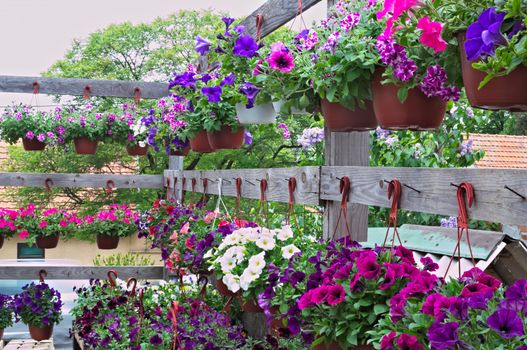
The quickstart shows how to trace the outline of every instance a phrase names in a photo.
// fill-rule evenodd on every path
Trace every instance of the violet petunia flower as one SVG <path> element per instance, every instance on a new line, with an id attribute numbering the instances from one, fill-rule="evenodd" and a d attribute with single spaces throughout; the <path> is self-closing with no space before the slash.
<path id="1" fill-rule="evenodd" d="M 219 86 L 216 86 L 212 87 L 203 87 L 201 91 L 203 95 L 207 96 L 209 102 L 220 102 L 221 100 L 222 88 Z"/>
<path id="2" fill-rule="evenodd" d="M 202 37 L 199 35 L 197 35 L 196 38 L 195 50 L 202 56 L 203 56 L 209 52 L 211 43 L 206 39 Z"/>
<path id="3" fill-rule="evenodd" d="M 235 84 L 236 76 L 234 73 L 230 73 L 230 74 L 224 77 L 220 84 L 220 86 L 231 85 Z"/>
<path id="4" fill-rule="evenodd" d="M 459 340 L 458 330 L 459 324 L 455 322 L 451 322 L 443 324 L 436 322 L 430 326 L 427 334 L 428 338 L 433 349 L 440 350 L 446 350 L 457 349 L 459 345 L 465 344 Z"/>
<path id="5" fill-rule="evenodd" d="M 248 130 L 246 130 L 244 134 L 244 143 L 247 145 L 251 145 L 253 141 L 253 137 L 250 131 Z"/>
<path id="6" fill-rule="evenodd" d="M 223 17 L 222 20 L 225 24 L 226 28 L 225 30 L 227 33 L 229 29 L 232 24 L 233 22 L 234 24 L 235 19 L 233 18 L 227 17 Z"/>
<path id="7" fill-rule="evenodd" d="M 235 45 L 233 49 L 233 53 L 238 56 L 241 56 L 249 58 L 256 56 L 259 46 L 256 42 L 253 37 L 246 35 L 242 35 L 236 40 Z"/>
<path id="8" fill-rule="evenodd" d="M 518 314 L 515 310 L 505 309 L 499 309 L 491 315 L 490 315 L 487 321 L 488 326 L 501 336 L 503 338 L 507 339 L 519 336 L 523 336 L 525 334 L 522 319 L 518 315 Z"/>
<path id="9" fill-rule="evenodd" d="M 496 46 L 504 44 L 506 41 L 501 32 L 501 28 L 506 14 L 502 12 L 497 13 L 495 8 L 491 7 L 483 12 L 479 17 L 477 21 L 471 24 L 467 29 L 465 47 L 466 54 L 469 61 L 474 61 L 486 56 L 493 55 L 495 50 Z"/>
<path id="10" fill-rule="evenodd" d="M 250 82 L 246 82 L 240 86 L 239 91 L 247 97 L 247 103 L 246 107 L 249 109 L 253 107 L 254 105 L 255 99 L 257 95 L 261 90 L 261 89 L 255 86 L 251 83 Z"/>
<path id="11" fill-rule="evenodd" d="M 418 350 L 424 350 L 423 346 L 419 343 L 418 339 L 414 336 L 409 335 L 403 333 L 397 338 L 396 343 L 399 349 Z"/>

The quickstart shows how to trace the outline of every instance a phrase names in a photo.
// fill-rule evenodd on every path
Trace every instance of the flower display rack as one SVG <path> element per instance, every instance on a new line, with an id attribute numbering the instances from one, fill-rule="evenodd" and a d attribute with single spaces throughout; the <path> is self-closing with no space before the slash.
<path id="1" fill-rule="evenodd" d="M 0 342 L 0 349 L 7 350 L 55 350 L 53 339 L 51 338 L 50 340 L 46 340 L 38 342 L 33 340 L 23 339 L 25 340 L 11 340 L 6 346 L 2 347 Z"/>

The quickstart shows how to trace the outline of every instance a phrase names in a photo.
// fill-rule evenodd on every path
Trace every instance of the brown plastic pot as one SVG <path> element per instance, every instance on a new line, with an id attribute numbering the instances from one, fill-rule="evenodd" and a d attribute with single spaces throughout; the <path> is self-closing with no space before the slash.
<path id="1" fill-rule="evenodd" d="M 0 248 L 2 248 L 4 243 L 4 236 L 2 235 L 0 235 Z M 0 338 L 1 340 L 1 335 Z"/>
<path id="2" fill-rule="evenodd" d="M 383 69 L 377 69 L 374 74 L 372 84 L 374 110 L 378 123 L 381 128 L 398 130 L 403 129 L 415 130 L 420 131 L 437 129 L 443 121 L 447 106 L 447 102 L 438 97 L 428 97 L 417 88 L 409 90 L 407 98 L 403 104 L 397 96 L 398 88 L 395 84 L 381 84 Z"/>
<path id="3" fill-rule="evenodd" d="M 100 249 L 107 250 L 116 249 L 118 246 L 119 241 L 119 237 L 117 236 L 113 236 L 102 234 L 98 234 L 96 239 L 98 248 Z"/>
<path id="4" fill-rule="evenodd" d="M 185 148 L 176 150 L 171 150 L 170 153 L 171 156 L 187 156 L 189 153 L 191 148 L 189 147 L 191 146 L 186 146 Z"/>
<path id="5" fill-rule="evenodd" d="M 148 150 L 148 145 L 146 145 L 142 147 L 138 145 L 135 145 L 131 147 L 127 147 L 127 151 L 128 155 L 133 156 L 144 156 L 147 154 Z"/>
<path id="6" fill-rule="evenodd" d="M 0 329 L 0 342 L 2 340 L 4 332 L 4 329 Z"/>
<path id="7" fill-rule="evenodd" d="M 376 120 L 372 101 L 366 101 L 366 109 L 363 109 L 358 106 L 353 110 L 347 108 L 339 103 L 330 102 L 326 99 L 321 99 L 321 105 L 326 127 L 334 132 L 362 131 L 374 129 L 377 127 L 377 120 Z"/>
<path id="8" fill-rule="evenodd" d="M 97 149 L 98 143 L 98 141 L 90 140 L 89 138 L 85 137 L 74 138 L 74 142 L 76 153 L 86 155 L 91 154 L 95 154 Z"/>
<path id="9" fill-rule="evenodd" d="M 54 234 L 56 235 L 47 236 L 39 235 L 36 239 L 36 246 L 41 249 L 52 249 L 57 247 L 59 239 L 59 234 Z"/>
<path id="10" fill-rule="evenodd" d="M 479 89 L 479 85 L 486 75 L 484 72 L 474 69 L 471 62 L 467 60 L 464 46 L 465 40 L 465 32 L 458 33 L 458 40 L 460 49 L 463 80 L 467 96 L 470 103 L 473 107 L 495 110 L 527 111 L 527 67 L 520 65 L 508 75 L 494 78 L 486 84 L 483 88 Z"/>
<path id="11" fill-rule="evenodd" d="M 237 149 L 241 147 L 243 143 L 245 130 L 242 126 L 235 132 L 233 132 L 231 127 L 224 125 L 219 131 L 215 132 L 208 132 L 207 134 L 210 145 L 215 149 Z"/>
<path id="12" fill-rule="evenodd" d="M 229 290 L 227 286 L 221 279 L 218 279 L 216 282 L 216 288 L 219 293 L 224 296 L 229 297 L 236 295 L 236 294 Z"/>
<path id="13" fill-rule="evenodd" d="M 38 140 L 36 138 L 32 139 L 22 138 L 22 142 L 23 144 L 24 150 L 29 151 L 40 151 L 44 150 L 46 145 L 45 143 Z"/>
<path id="14" fill-rule="evenodd" d="M 41 341 L 50 339 L 52 335 L 53 331 L 53 326 L 37 327 L 29 325 L 28 327 L 31 338 L 37 341 Z"/>
<path id="15" fill-rule="evenodd" d="M 241 306 L 242 310 L 246 312 L 257 313 L 263 313 L 263 309 L 253 300 L 252 299 L 250 300 L 243 300 L 241 304 Z"/>
<path id="16" fill-rule="evenodd" d="M 205 130 L 201 130 L 193 138 L 189 140 L 191 149 L 196 152 L 203 153 L 210 153 L 214 151 L 214 149 L 210 144 L 208 138 L 207 133 Z"/>
<path id="17" fill-rule="evenodd" d="M 316 350 L 343 350 L 343 349 L 337 342 L 333 342 L 328 345 L 326 345 L 323 343 L 318 345 L 313 348 Z M 369 345 L 358 345 L 360 346 L 351 347 L 347 350 L 374 350 L 374 347 Z"/>

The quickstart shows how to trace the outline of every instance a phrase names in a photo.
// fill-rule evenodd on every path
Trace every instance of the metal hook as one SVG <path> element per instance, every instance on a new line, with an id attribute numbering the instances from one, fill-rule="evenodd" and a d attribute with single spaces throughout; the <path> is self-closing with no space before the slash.
<path id="1" fill-rule="evenodd" d="M 214 183 L 217 183 L 219 181 L 207 178 L 203 178 L 206 179 L 208 181 L 210 181 Z"/>
<path id="2" fill-rule="evenodd" d="M 420 194 L 421 194 L 421 191 L 414 188 L 413 187 L 403 183 L 403 186 L 412 190 Z"/>
<path id="3" fill-rule="evenodd" d="M 453 183 L 450 183 L 451 186 L 458 188 L 460 188 L 460 186 Z"/>
<path id="4" fill-rule="evenodd" d="M 254 185 L 256 184 L 248 180 L 243 180 L 245 181 L 252 185 L 252 186 L 256 186 Z"/>
<path id="5" fill-rule="evenodd" d="M 39 271 L 39 279 L 40 283 L 44 283 L 44 278 L 47 277 L 47 271 L 43 269 Z"/>
<path id="6" fill-rule="evenodd" d="M 226 182 L 230 184 L 233 183 L 231 181 L 226 179 L 222 179 L 223 182 Z"/>
<path id="7" fill-rule="evenodd" d="M 51 187 L 53 184 L 53 180 L 51 178 L 47 178 L 44 183 L 45 183 L 45 188 L 47 192 L 51 192 Z"/>
<path id="8" fill-rule="evenodd" d="M 524 200 L 526 199 L 526 197 L 508 186 L 509 185 L 506 185 L 503 187 L 516 195 L 520 197 Z"/>

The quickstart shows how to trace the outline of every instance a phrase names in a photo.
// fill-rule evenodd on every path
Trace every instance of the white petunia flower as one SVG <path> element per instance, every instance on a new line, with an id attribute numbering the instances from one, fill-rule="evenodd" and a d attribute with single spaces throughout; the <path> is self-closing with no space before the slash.
<path id="1" fill-rule="evenodd" d="M 239 263 L 243 261 L 244 260 L 245 252 L 245 248 L 242 246 L 232 246 L 224 253 L 224 257 L 226 256 L 230 257 L 234 257 L 237 261 Z"/>
<path id="2" fill-rule="evenodd" d="M 283 258 L 288 260 L 295 254 L 299 252 L 301 250 L 294 245 L 292 244 L 282 248 L 282 254 Z"/>
<path id="3" fill-rule="evenodd" d="M 232 274 L 225 274 L 222 280 L 229 290 L 234 293 L 238 292 L 240 288 L 240 279 L 239 277 Z"/>
<path id="4" fill-rule="evenodd" d="M 240 288 L 245 291 L 249 288 L 251 283 L 255 281 L 261 274 L 261 270 L 258 274 L 258 271 L 254 271 L 248 268 L 244 270 L 244 271 L 240 277 Z"/>
<path id="5" fill-rule="evenodd" d="M 293 232 L 290 226 L 288 225 L 284 226 L 283 226 L 281 230 L 278 230 L 277 238 L 281 241 L 285 241 L 293 237 Z"/>
<path id="6" fill-rule="evenodd" d="M 264 257 L 265 257 L 265 252 L 262 252 L 258 254 L 253 256 L 249 259 L 248 265 L 248 269 L 252 271 L 261 273 L 264 268 L 266 264 Z"/>
<path id="7" fill-rule="evenodd" d="M 236 244 L 240 243 L 240 234 L 235 231 L 231 234 L 227 236 L 223 239 L 223 244 L 224 242 L 226 246 L 238 245 Z"/>
<path id="8" fill-rule="evenodd" d="M 275 239 L 270 235 L 263 235 L 256 241 L 256 245 L 260 248 L 267 251 L 270 250 L 274 249 L 275 245 Z"/>
<path id="9" fill-rule="evenodd" d="M 224 256 L 219 260 L 221 267 L 222 271 L 224 274 L 230 272 L 236 265 L 236 259 L 232 257 Z"/>

